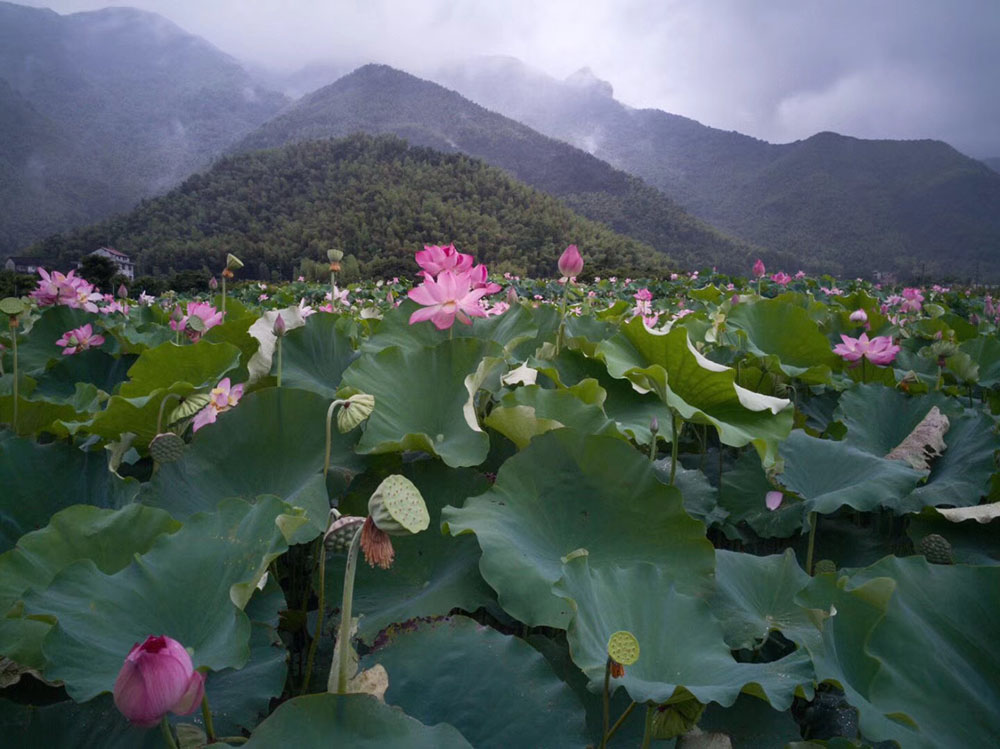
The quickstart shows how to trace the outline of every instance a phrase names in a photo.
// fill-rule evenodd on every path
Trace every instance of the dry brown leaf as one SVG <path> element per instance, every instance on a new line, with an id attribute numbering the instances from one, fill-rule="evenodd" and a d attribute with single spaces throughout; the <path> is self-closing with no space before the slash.
<path id="1" fill-rule="evenodd" d="M 906 438 L 888 454 L 886 458 L 906 462 L 913 468 L 917 470 L 930 470 L 929 460 L 940 455 L 947 446 L 943 437 L 951 426 L 947 417 L 935 405 Z"/>

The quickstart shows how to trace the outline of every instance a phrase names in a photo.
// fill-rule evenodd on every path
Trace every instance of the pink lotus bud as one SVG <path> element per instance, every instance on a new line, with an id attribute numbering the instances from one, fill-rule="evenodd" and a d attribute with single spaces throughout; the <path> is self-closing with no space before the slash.
<path id="1" fill-rule="evenodd" d="M 576 245 L 569 245 L 561 255 L 558 262 L 558 268 L 561 275 L 568 278 L 578 276 L 583 269 L 584 263 Z"/>
<path id="2" fill-rule="evenodd" d="M 169 711 L 182 716 L 192 713 L 201 703 L 204 691 L 204 675 L 194 670 L 190 656 L 180 643 L 168 637 L 151 635 L 141 644 L 135 644 L 127 656 L 113 687 L 114 702 L 122 714 L 135 725 L 146 727 L 156 725 Z"/>
<path id="3" fill-rule="evenodd" d="M 753 272 L 755 277 L 760 278 L 764 276 L 766 272 L 764 264 L 759 257 L 753 265 Z"/>
<path id="4" fill-rule="evenodd" d="M 117 296 L 121 299 L 126 299 L 128 296 L 128 291 L 124 284 L 121 284 L 117 291 Z"/>
<path id="5" fill-rule="evenodd" d="M 279 337 L 284 335 L 286 330 L 286 324 L 282 317 L 280 313 L 276 317 L 273 324 L 273 331 L 275 335 Z"/>
<path id="6" fill-rule="evenodd" d="M 765 503 L 768 510 L 774 511 L 778 509 L 782 503 L 783 495 L 781 491 L 770 491 L 766 493 L 765 499 Z"/>
<path id="7" fill-rule="evenodd" d="M 209 288 L 213 291 L 215 291 L 218 287 L 218 282 L 217 280 L 214 276 L 210 279 L 209 284 Z"/>
<path id="8" fill-rule="evenodd" d="M 853 322 L 862 324 L 867 322 L 868 318 L 867 314 L 865 310 L 859 308 L 850 314 L 849 320 Z"/>

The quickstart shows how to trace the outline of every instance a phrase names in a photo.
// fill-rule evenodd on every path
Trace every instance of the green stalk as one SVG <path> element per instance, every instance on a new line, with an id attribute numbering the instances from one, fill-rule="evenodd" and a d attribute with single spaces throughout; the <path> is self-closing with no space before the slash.
<path id="1" fill-rule="evenodd" d="M 564 287 L 560 307 L 560 322 L 557 334 L 555 349 L 555 353 L 558 357 L 562 345 L 565 327 L 565 318 L 570 280 L 567 277 Z"/>
<path id="2" fill-rule="evenodd" d="M 277 348 L 277 387 L 281 388 L 282 374 L 282 340 L 283 336 L 278 335 L 276 344 Z"/>
<path id="3" fill-rule="evenodd" d="M 165 715 L 161 721 L 161 730 L 163 734 L 166 746 L 170 749 L 178 749 L 178 746 L 174 738 L 167 718 Z"/>
<path id="4" fill-rule="evenodd" d="M 15 434 L 17 433 L 18 413 L 18 402 L 19 398 L 18 391 L 18 363 L 17 340 L 17 334 L 18 322 L 16 317 L 11 317 L 9 323 L 11 331 L 13 364 L 13 430 Z"/>
<path id="5" fill-rule="evenodd" d="M 602 734 L 602 738 L 599 749 L 606 749 L 609 731 L 610 721 L 610 677 L 612 661 L 609 655 L 606 664 L 602 697 L 603 711 Z"/>
<path id="6" fill-rule="evenodd" d="M 179 395 L 175 393 L 168 393 L 161 401 L 158 414 L 156 434 L 162 434 L 162 420 L 166 403 L 173 398 L 181 399 Z"/>
<path id="7" fill-rule="evenodd" d="M 207 699 L 207 695 L 203 693 L 203 698 L 201 704 L 201 709 L 207 738 L 209 743 L 213 743 L 216 739 L 212 713 Z"/>
<path id="8" fill-rule="evenodd" d="M 226 279 L 225 272 L 223 272 L 222 277 L 222 286 L 221 307 L 221 311 L 224 318 L 226 310 L 226 295 L 227 297 L 226 288 Z"/>
<path id="9" fill-rule="evenodd" d="M 678 452 L 678 433 L 679 435 L 678 422 L 679 418 L 675 412 L 671 411 L 672 436 L 671 455 L 671 462 L 670 485 L 674 485 L 677 464 Z"/>
<path id="10" fill-rule="evenodd" d="M 641 747 L 641 749 L 648 749 L 652 739 L 652 734 L 654 711 L 656 708 L 655 704 L 651 703 L 647 705 L 647 711 L 645 719 L 645 724 L 643 737 Z"/>
<path id="11" fill-rule="evenodd" d="M 330 275 L 331 301 L 331 309 L 336 297 L 335 272 L 331 270 Z"/>
<path id="12" fill-rule="evenodd" d="M 611 728 L 606 735 L 606 740 L 610 741 L 611 737 L 615 734 L 620 727 L 639 703 L 633 701 L 623 712 L 622 714 Z"/>
<path id="13" fill-rule="evenodd" d="M 326 421 L 326 439 L 324 465 L 324 479 L 328 475 L 330 463 L 332 440 L 332 419 L 335 408 L 339 405 L 342 405 L 347 401 L 339 399 L 335 399 L 330 405 L 327 412 Z"/>
<path id="14" fill-rule="evenodd" d="M 320 554 L 319 567 L 318 613 L 315 634 L 310 644 L 307 658 L 306 669 L 301 694 L 307 694 L 310 682 L 316 652 L 321 635 L 324 621 L 325 605 L 325 573 L 326 551 L 325 544 L 321 535 L 319 547 Z"/>
<path id="15" fill-rule="evenodd" d="M 814 546 L 817 524 L 817 516 L 816 512 L 810 512 L 808 516 L 810 527 L 807 549 L 806 564 L 806 570 L 807 574 L 812 575 L 813 566 Z"/>
<path id="16" fill-rule="evenodd" d="M 341 612 L 340 628 L 337 643 L 339 650 L 339 660 L 336 668 L 337 680 L 336 694 L 345 694 L 348 680 L 348 657 L 351 623 L 354 581 L 360 544 L 361 528 L 359 528 L 354 535 L 349 549 L 345 571 Z M 328 684 L 328 691 L 334 691 L 329 688 L 332 684 Z M 335 672 L 331 669 L 331 678 Z"/>

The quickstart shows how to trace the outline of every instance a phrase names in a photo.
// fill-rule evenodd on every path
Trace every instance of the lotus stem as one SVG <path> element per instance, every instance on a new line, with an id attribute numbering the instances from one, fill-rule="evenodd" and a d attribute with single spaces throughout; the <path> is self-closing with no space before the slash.
<path id="1" fill-rule="evenodd" d="M 280 388 L 282 380 L 282 340 L 283 336 L 278 335 L 276 343 L 277 351 L 277 387 Z"/>
<path id="2" fill-rule="evenodd" d="M 331 270 L 330 275 L 331 302 L 331 309 L 336 297 L 335 272 Z"/>
<path id="3" fill-rule="evenodd" d="M 807 549 L 806 562 L 806 572 L 811 576 L 813 573 L 813 562 L 815 538 L 817 525 L 817 513 L 814 511 L 809 513 L 808 517 L 810 526 Z"/>
<path id="4" fill-rule="evenodd" d="M 353 592 L 358 554 L 360 546 L 361 528 L 360 526 L 354 536 L 349 548 L 344 580 L 340 628 L 337 643 L 339 650 L 339 657 L 336 669 L 337 677 L 337 694 L 346 694 L 348 675 L 348 655 L 351 626 Z"/>
<path id="5" fill-rule="evenodd" d="M 222 290 L 221 297 L 221 311 L 224 318 L 226 311 L 227 284 L 227 280 L 225 272 L 223 272 L 221 285 Z"/>
<path id="6" fill-rule="evenodd" d="M 671 411 L 672 438 L 671 453 L 671 462 L 670 485 L 674 486 L 678 456 L 678 441 L 679 431 L 678 424 L 679 418 L 675 411 Z"/>
<path id="7" fill-rule="evenodd" d="M 18 365 L 17 334 L 18 322 L 16 317 L 11 317 L 9 325 L 11 331 L 13 366 L 13 430 L 15 434 L 17 433 L 19 389 L 18 380 Z"/>
<path id="8" fill-rule="evenodd" d="M 638 703 L 633 701 L 624 711 L 607 733 L 605 738 L 608 742 L 636 707 L 637 707 Z"/>
<path id="9" fill-rule="evenodd" d="M 566 277 L 566 282 L 563 288 L 563 292 L 560 305 L 560 321 L 557 333 L 555 348 L 555 353 L 557 357 L 560 352 L 563 340 L 565 328 L 565 318 L 570 279 Z"/>
<path id="10" fill-rule="evenodd" d="M 160 725 L 164 738 L 166 746 L 170 749 L 179 749 L 172 733 L 171 728 L 166 716 L 164 716 L 161 721 Z"/>
<path id="11" fill-rule="evenodd" d="M 180 399 L 180 395 L 173 393 L 168 393 L 161 401 L 158 414 L 157 423 L 157 427 L 156 431 L 158 435 L 162 433 L 162 422 L 165 406 L 168 400 L 176 397 L 176 398 Z"/>
<path id="12" fill-rule="evenodd" d="M 609 732 L 610 720 L 610 678 L 612 663 L 611 657 L 609 656 L 606 663 L 602 696 L 603 713 L 602 732 L 602 739 L 600 745 L 600 749 L 606 749 Z"/>
<path id="13" fill-rule="evenodd" d="M 311 678 L 312 671 L 319 640 L 322 635 L 325 609 L 325 577 L 326 547 L 324 541 L 325 535 L 320 537 L 319 550 L 320 556 L 318 564 L 319 572 L 318 611 L 315 633 L 309 647 L 306 665 L 306 669 L 301 694 L 307 694 Z"/>
<path id="14" fill-rule="evenodd" d="M 327 412 L 326 421 L 326 440 L 324 464 L 324 479 L 328 474 L 331 454 L 332 440 L 332 420 L 334 411 L 337 406 L 348 402 L 341 399 L 335 399 L 330 405 Z"/>
<path id="15" fill-rule="evenodd" d="M 647 708 L 644 731 L 641 747 L 641 749 L 648 749 L 652 740 L 654 712 L 656 708 L 656 705 L 652 703 L 648 703 Z"/>
<path id="16" fill-rule="evenodd" d="M 213 743 L 216 739 L 212 713 L 207 698 L 207 694 L 203 694 L 201 705 L 201 709 L 207 738 L 209 743 Z"/>

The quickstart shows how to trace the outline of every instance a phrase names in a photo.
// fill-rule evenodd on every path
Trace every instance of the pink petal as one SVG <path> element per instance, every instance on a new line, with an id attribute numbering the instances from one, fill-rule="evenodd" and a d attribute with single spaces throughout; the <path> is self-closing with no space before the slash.
<path id="1" fill-rule="evenodd" d="M 778 509 L 782 503 L 783 497 L 783 493 L 779 491 L 768 491 L 765 498 L 765 503 L 768 510 L 774 511 Z"/>

